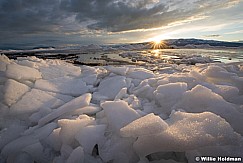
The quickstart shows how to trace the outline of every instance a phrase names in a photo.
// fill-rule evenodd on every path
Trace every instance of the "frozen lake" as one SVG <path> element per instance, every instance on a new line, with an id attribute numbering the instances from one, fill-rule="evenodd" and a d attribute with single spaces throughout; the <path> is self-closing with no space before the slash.
<path id="1" fill-rule="evenodd" d="M 101 48 L 84 50 L 80 49 L 72 50 L 63 50 L 51 49 L 39 51 L 17 51 L 7 54 L 18 59 L 10 60 L 6 55 L 0 55 L 0 162 L 27 162 L 80 163 L 113 163 L 117 162 L 134 163 L 154 163 L 158 162 L 173 163 L 194 163 L 197 156 L 228 157 L 239 159 L 243 158 L 243 74 L 243 64 L 236 53 L 224 51 L 175 49 L 167 50 L 136 50 L 108 49 Z M 227 62 L 238 62 L 227 64 L 218 62 L 216 54 Z M 90 64 L 91 61 L 95 64 L 102 62 L 103 66 L 88 66 L 79 64 Z M 18 57 L 34 55 L 38 57 Z M 72 61 L 76 64 L 66 63 Z"/>
<path id="2" fill-rule="evenodd" d="M 240 49 L 223 49 L 225 48 L 219 49 L 158 49 L 134 48 L 126 48 L 116 47 L 114 48 L 110 47 L 108 48 L 106 47 L 97 46 L 89 48 L 85 47 L 57 48 L 42 49 L 26 50 L 8 50 L 0 51 L 1 54 L 5 54 L 10 58 L 16 59 L 18 57 L 35 56 L 39 58 L 46 59 L 59 59 L 66 60 L 70 62 L 78 64 L 99 65 L 122 65 L 137 64 L 141 65 L 148 64 L 156 64 L 156 65 L 165 63 L 180 64 L 194 64 L 198 63 L 221 62 L 226 63 L 239 62 L 243 62 L 243 50 L 239 48 Z"/>

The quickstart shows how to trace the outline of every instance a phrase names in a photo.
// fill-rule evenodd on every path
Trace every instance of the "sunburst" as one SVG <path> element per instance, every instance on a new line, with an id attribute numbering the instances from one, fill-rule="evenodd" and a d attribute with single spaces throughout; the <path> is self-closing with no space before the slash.
<path id="1" fill-rule="evenodd" d="M 151 48 L 154 49 L 161 49 L 167 47 L 167 46 L 164 41 L 160 40 L 155 40 L 151 42 Z"/>

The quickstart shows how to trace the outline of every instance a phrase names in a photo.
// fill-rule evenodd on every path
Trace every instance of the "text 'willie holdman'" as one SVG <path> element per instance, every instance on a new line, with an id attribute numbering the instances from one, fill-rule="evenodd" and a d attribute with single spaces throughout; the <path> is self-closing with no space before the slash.
<path id="1" fill-rule="evenodd" d="M 223 156 L 214 157 L 210 156 L 202 156 L 200 157 L 195 157 L 195 161 L 200 162 L 198 161 L 203 162 L 242 162 L 242 158 L 241 157 L 237 157 Z"/>

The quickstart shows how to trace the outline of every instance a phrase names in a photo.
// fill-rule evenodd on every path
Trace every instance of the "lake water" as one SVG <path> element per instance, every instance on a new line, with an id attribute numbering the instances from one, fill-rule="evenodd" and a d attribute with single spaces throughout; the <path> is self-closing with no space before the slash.
<path id="1" fill-rule="evenodd" d="M 118 64 L 145 64 L 152 63 L 150 64 L 167 63 L 172 63 L 179 64 L 183 63 L 188 64 L 202 63 L 215 62 L 222 62 L 226 63 L 239 62 L 243 62 L 243 49 L 155 49 L 157 50 L 150 49 L 130 50 L 118 49 L 120 48 L 112 49 L 84 49 L 80 48 L 67 49 L 36 49 L 34 50 L 0 51 L 1 54 L 5 54 L 9 57 L 14 59 L 17 57 L 36 56 L 40 58 L 58 59 L 69 60 L 67 61 L 83 64 L 97 65 Z"/>
<path id="2" fill-rule="evenodd" d="M 163 55 L 169 56 L 172 57 L 178 56 L 199 55 L 209 57 L 214 61 L 218 61 L 226 63 L 235 62 L 243 62 L 243 49 L 222 49 L 224 50 L 216 49 L 218 50 L 214 49 L 162 49 L 158 51 Z"/>

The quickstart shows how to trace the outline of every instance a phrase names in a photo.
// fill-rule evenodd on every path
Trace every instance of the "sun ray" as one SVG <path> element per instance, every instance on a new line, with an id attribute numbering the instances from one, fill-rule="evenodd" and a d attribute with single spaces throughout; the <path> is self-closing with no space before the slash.
<path id="1" fill-rule="evenodd" d="M 153 41 L 149 44 L 151 44 L 151 48 L 154 49 L 160 49 L 168 47 L 167 46 L 165 42 L 161 40 L 157 39 Z"/>

